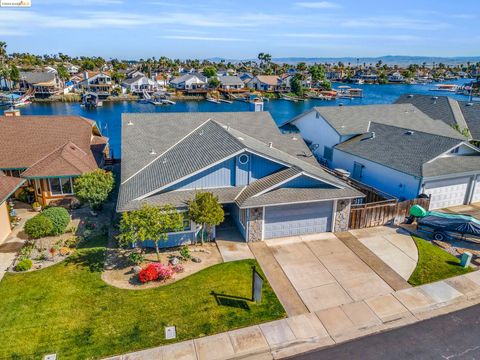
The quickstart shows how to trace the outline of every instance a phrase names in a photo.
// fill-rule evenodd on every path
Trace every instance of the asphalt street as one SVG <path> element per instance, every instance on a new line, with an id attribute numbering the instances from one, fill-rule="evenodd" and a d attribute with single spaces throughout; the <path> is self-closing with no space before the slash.
<path id="1" fill-rule="evenodd" d="M 383 333 L 372 335 L 328 348 L 293 357 L 290 359 L 301 360 L 344 359 L 360 359 L 364 360 L 377 359 L 431 359 L 464 360 L 480 359 L 480 304 L 466 309 L 413 324 L 408 326 Z"/>

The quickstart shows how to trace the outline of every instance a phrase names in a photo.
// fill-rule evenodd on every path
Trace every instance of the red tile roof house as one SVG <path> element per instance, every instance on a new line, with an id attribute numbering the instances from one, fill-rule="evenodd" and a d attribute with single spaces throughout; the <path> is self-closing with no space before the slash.
<path id="1" fill-rule="evenodd" d="M 41 205 L 46 205 L 53 201 L 73 198 L 73 179 L 84 173 L 92 171 L 103 166 L 105 158 L 108 154 L 108 139 L 102 135 L 94 121 L 78 116 L 0 116 L 0 169 L 5 175 L 13 177 L 20 177 L 26 180 L 24 186 L 31 186 L 35 191 L 35 198 Z"/>

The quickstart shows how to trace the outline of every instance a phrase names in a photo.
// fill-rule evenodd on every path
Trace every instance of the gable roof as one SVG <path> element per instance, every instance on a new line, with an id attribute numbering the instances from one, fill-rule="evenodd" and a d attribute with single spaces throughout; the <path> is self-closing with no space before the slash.
<path id="1" fill-rule="evenodd" d="M 221 84 L 224 85 L 244 85 L 244 83 L 240 77 L 236 76 L 219 76 L 218 78 Z"/>
<path id="2" fill-rule="evenodd" d="M 282 135 L 271 117 L 268 113 L 242 112 L 234 113 L 122 114 L 122 176 L 117 208 L 121 211 L 129 207 L 130 202 L 146 198 L 173 184 L 241 153 L 248 151 L 284 164 L 289 167 L 295 167 L 315 176 L 329 184 L 334 184 L 341 190 L 347 187 L 344 183 L 320 168 L 303 141 Z"/>
<path id="3" fill-rule="evenodd" d="M 194 78 L 198 78 L 201 82 L 205 82 L 206 84 L 206 77 L 202 75 L 198 74 L 186 74 L 181 76 L 175 77 L 169 81 L 171 82 L 169 83 L 175 84 L 179 84 L 187 81 Z"/>
<path id="4" fill-rule="evenodd" d="M 41 72 L 35 71 L 37 72 L 20 72 L 20 79 L 25 81 L 30 84 L 49 83 L 54 81 L 56 77 L 55 73 L 44 71 L 46 72 Z"/>
<path id="5" fill-rule="evenodd" d="M 372 123 L 370 127 L 370 132 L 357 136 L 335 146 L 334 148 L 370 161 L 383 165 L 407 174 L 419 177 L 440 175 L 440 169 L 431 165 L 424 165 L 428 162 L 458 145 L 462 144 L 462 140 L 454 138 L 426 133 L 419 131 L 407 131 L 410 129 L 405 128 L 376 123 Z M 471 156 L 459 156 L 458 163 L 464 163 L 468 167 Z M 458 167 L 450 169 L 450 173 L 462 172 L 462 168 Z"/>
<path id="6" fill-rule="evenodd" d="M 380 124 L 395 126 L 428 133 L 441 136 L 446 136 L 463 140 L 465 139 L 462 135 L 441 120 L 435 120 L 431 118 L 414 106 L 410 104 L 387 104 L 385 105 L 370 105 L 350 106 L 334 107 L 330 106 L 320 107 L 315 107 L 310 111 L 315 111 L 337 131 L 341 135 L 355 135 L 362 134 L 369 131 L 369 124 L 374 122 Z M 294 122 L 302 117 L 299 116 L 286 123 Z"/>
<path id="7" fill-rule="evenodd" d="M 21 178 L 6 176 L 0 171 L 0 205 L 15 192 L 26 180 Z"/>
<path id="8" fill-rule="evenodd" d="M 256 76 L 257 80 L 261 82 L 271 86 L 275 86 L 279 85 L 280 79 L 278 76 L 274 75 L 260 75 Z"/>
<path id="9" fill-rule="evenodd" d="M 93 135 L 100 133 L 94 121 L 78 116 L 28 116 L 10 117 L 0 116 L 0 123 L 0 169 L 23 169 L 30 168 L 36 165 L 33 170 L 23 173 L 35 176 L 46 171 L 63 170 L 71 169 L 68 164 L 73 162 L 76 169 L 81 170 L 84 162 L 89 169 L 97 168 L 94 152 L 102 152 L 107 143 L 107 139 L 101 136 Z M 49 162 L 51 169 L 44 169 L 40 171 L 41 165 L 45 165 Z M 81 164 L 77 161 L 81 158 Z"/>
<path id="10" fill-rule="evenodd" d="M 480 102 L 472 102 L 472 103 L 465 101 L 458 101 L 461 110 L 471 135 L 474 140 L 480 140 Z"/>

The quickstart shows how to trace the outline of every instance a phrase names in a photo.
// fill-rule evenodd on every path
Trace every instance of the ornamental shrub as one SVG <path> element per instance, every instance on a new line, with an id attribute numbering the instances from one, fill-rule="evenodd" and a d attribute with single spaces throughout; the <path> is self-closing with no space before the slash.
<path id="1" fill-rule="evenodd" d="M 157 280 L 159 275 L 157 270 L 155 266 L 152 266 L 155 264 L 149 264 L 148 266 L 140 271 L 138 275 L 139 281 L 142 283 L 146 283 L 152 281 Z"/>
<path id="2" fill-rule="evenodd" d="M 20 272 L 21 271 L 26 271 L 30 269 L 31 269 L 32 265 L 33 265 L 31 260 L 29 259 L 23 259 L 17 263 L 15 267 L 15 270 Z"/>
<path id="3" fill-rule="evenodd" d="M 42 214 L 37 215 L 30 219 L 25 223 L 24 230 L 26 234 L 27 234 L 29 238 L 36 239 L 48 236 L 52 233 L 53 229 L 53 223 L 51 219 Z"/>
<path id="4" fill-rule="evenodd" d="M 170 278 L 174 275 L 174 269 L 172 265 L 170 264 L 166 266 L 161 264 L 162 263 L 154 263 L 156 264 L 152 264 L 156 269 L 158 275 L 157 279 L 163 281 L 164 281 Z"/>
<path id="5" fill-rule="evenodd" d="M 70 216 L 67 210 L 61 207 L 50 207 L 43 211 L 42 215 L 50 219 L 53 225 L 53 228 L 50 235 L 59 235 L 65 233 L 67 227 L 70 222 Z"/>

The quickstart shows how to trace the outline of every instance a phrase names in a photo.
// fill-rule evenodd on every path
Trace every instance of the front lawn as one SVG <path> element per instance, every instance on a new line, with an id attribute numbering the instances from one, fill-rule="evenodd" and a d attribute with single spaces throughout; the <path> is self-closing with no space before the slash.
<path id="1" fill-rule="evenodd" d="M 87 244 L 75 254 L 63 262 L 39 271 L 22 274 L 7 274 L 0 283 L 0 358 L 39 358 L 48 353 L 57 353 L 60 359 L 76 359 L 97 358 L 165 344 L 164 335 L 164 325 L 176 325 L 178 340 L 184 340 L 285 317 L 285 312 L 270 286 L 265 282 L 262 304 L 258 305 L 247 300 L 251 295 L 251 265 L 259 265 L 253 260 L 248 260 L 218 264 L 169 285 L 147 290 L 123 290 L 109 286 L 101 280 L 106 240 L 101 237 Z"/>
<path id="2" fill-rule="evenodd" d="M 413 236 L 415 242 L 418 250 L 418 263 L 408 282 L 415 286 L 433 282 L 470 272 L 472 268 L 463 268 L 459 265 L 460 263 L 459 259 L 440 248 L 423 239 Z"/>

